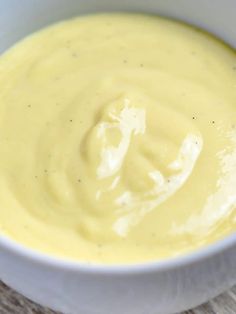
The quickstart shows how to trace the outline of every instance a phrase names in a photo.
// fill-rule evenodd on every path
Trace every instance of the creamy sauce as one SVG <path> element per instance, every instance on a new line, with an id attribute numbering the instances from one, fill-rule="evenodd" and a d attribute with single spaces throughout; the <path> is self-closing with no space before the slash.
<path id="1" fill-rule="evenodd" d="M 53 255 L 97 263 L 131 263 L 168 258 L 191 251 L 208 244 L 236 231 L 236 54 L 217 40 L 186 25 L 152 16 L 121 14 L 104 14 L 80 18 L 55 25 L 28 37 L 4 54 L 0 60 L 0 232 L 27 246 Z"/>

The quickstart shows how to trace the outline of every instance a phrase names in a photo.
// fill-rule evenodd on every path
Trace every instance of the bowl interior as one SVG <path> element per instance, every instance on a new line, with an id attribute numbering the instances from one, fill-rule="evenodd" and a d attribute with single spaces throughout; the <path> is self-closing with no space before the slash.
<path id="1" fill-rule="evenodd" d="M 236 48 L 236 20 L 235 18 L 236 4 L 235 0 L 217 0 L 213 1 L 209 0 L 180 0 L 176 1 L 170 0 L 88 0 L 49 0 L 45 1 L 37 0 L 32 1 L 26 0 L 0 0 L 0 53 L 7 49 L 17 41 L 27 35 L 47 25 L 63 19 L 67 19 L 73 16 L 95 12 L 114 11 L 123 11 L 144 12 L 164 15 L 182 20 L 203 28 L 217 35 Z"/>
<path id="2" fill-rule="evenodd" d="M 222 39 L 236 49 L 236 20 L 235 16 L 236 8 L 236 0 L 215 0 L 214 2 L 210 0 L 180 0 L 176 1 L 170 0 L 82 0 L 49 0 L 45 1 L 37 0 L 32 1 L 26 0 L 0 0 L 0 54 L 20 39 L 41 28 L 61 20 L 70 18 L 78 15 L 99 12 L 119 11 L 140 12 L 163 15 L 184 21 L 204 29 L 214 34 Z M 31 251 L 24 248 L 8 239 L 1 238 L 0 244 L 18 252 L 26 250 L 25 254 Z M 231 246 L 233 241 L 235 244 L 235 235 L 224 240 L 212 247 L 212 252 L 220 250 L 228 245 Z M 207 252 L 203 250 L 201 257 Z M 41 258 L 37 254 L 36 252 L 36 259 Z M 191 257 L 186 260 L 186 262 L 191 261 Z M 211 249 L 208 247 L 208 254 Z"/>

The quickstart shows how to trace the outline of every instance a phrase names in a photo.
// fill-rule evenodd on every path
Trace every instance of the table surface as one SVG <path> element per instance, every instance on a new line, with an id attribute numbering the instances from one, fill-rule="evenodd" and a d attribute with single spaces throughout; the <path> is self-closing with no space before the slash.
<path id="1" fill-rule="evenodd" d="M 41 307 L 33 303 L 4 285 L 4 284 L 0 283 L 0 314 L 55 314 L 55 312 Z M 224 294 L 204 305 L 196 309 L 188 311 L 181 314 L 236 314 L 236 286 Z"/>

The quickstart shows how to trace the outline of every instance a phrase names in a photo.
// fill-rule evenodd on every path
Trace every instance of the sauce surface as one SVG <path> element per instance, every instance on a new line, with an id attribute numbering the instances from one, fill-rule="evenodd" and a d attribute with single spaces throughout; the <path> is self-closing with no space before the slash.
<path id="1" fill-rule="evenodd" d="M 236 53 L 217 40 L 189 26 L 153 16 L 125 14 L 103 14 L 79 18 L 61 23 L 36 33 L 19 43 L 0 58 L 0 232 L 29 247 L 57 256 L 98 263 L 133 263 L 172 257 L 197 249 L 236 231 Z"/>

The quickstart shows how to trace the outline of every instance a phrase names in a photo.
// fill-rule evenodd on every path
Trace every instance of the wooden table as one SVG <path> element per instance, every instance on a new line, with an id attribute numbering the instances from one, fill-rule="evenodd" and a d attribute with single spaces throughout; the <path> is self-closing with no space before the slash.
<path id="1" fill-rule="evenodd" d="M 52 310 L 45 309 L 33 303 L 4 285 L 4 284 L 0 283 L 0 314 L 55 314 Z M 223 295 L 196 309 L 182 313 L 183 314 L 236 314 L 236 285 L 235 287 Z"/>

